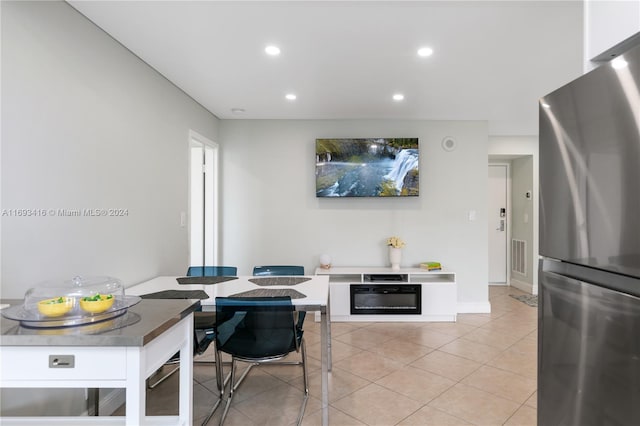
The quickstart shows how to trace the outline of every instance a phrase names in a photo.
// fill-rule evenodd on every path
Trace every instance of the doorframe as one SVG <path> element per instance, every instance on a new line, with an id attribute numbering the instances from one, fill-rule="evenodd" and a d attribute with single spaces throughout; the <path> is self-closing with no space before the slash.
<path id="1" fill-rule="evenodd" d="M 533 211 L 532 216 L 533 220 L 531 225 L 533 234 L 531 252 L 529 259 L 531 259 L 533 285 L 521 289 L 524 291 L 536 295 L 538 294 L 538 265 L 540 257 L 539 252 L 539 210 L 540 206 L 539 193 L 539 177 L 540 173 L 539 158 L 539 137 L 537 134 L 528 136 L 489 136 L 488 147 L 488 163 L 499 163 L 505 161 L 511 161 L 517 158 L 524 157 L 532 157 L 533 162 L 532 193 Z M 516 287 L 518 280 L 511 280 L 511 286 Z M 514 221 L 518 219 L 514 217 Z M 511 224 L 513 228 L 513 220 Z"/>
<path id="2" fill-rule="evenodd" d="M 506 232 L 506 280 L 504 286 L 511 286 L 511 212 L 512 199 L 511 188 L 511 163 L 506 161 L 489 161 L 487 167 L 496 166 L 506 166 L 506 216 L 505 220 Z M 491 285 L 491 281 L 487 284 Z M 501 284 L 493 284 L 497 286 Z"/>
<path id="3" fill-rule="evenodd" d="M 190 129 L 188 141 L 188 157 L 189 165 L 188 192 L 189 196 L 188 201 L 188 234 L 189 262 L 191 265 L 191 255 L 192 243 L 191 239 L 192 197 L 192 175 L 191 148 L 197 144 L 212 150 L 212 168 L 213 173 L 210 177 L 213 194 L 210 207 L 211 220 L 213 228 L 211 244 L 211 255 L 213 264 L 218 265 L 220 261 L 220 234 L 219 211 L 219 145 L 215 142 L 200 134 Z M 206 246 L 207 239 L 205 234 L 207 231 L 206 226 L 203 229 L 203 263 L 207 264 L 204 246 Z M 206 206 L 203 205 L 203 218 L 207 211 Z M 203 203 L 207 202 L 203 195 Z"/>

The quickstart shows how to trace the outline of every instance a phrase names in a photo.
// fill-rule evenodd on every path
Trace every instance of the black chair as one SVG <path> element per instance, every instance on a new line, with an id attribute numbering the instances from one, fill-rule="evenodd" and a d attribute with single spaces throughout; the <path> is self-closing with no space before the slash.
<path id="1" fill-rule="evenodd" d="M 194 313 L 194 356 L 202 355 L 214 340 L 215 312 L 206 312 L 198 311 Z M 188 268 L 187 276 L 237 276 L 237 268 L 229 266 L 192 266 Z M 151 390 L 170 377 L 179 370 L 179 353 L 175 353 L 170 360 L 165 363 L 165 366 L 175 366 L 172 370 L 154 381 L 149 380 L 147 385 Z M 207 362 L 194 360 L 194 363 Z"/>
<path id="2" fill-rule="evenodd" d="M 304 380 L 304 397 L 297 421 L 300 426 L 308 398 L 308 378 L 306 366 L 306 353 L 303 335 L 303 325 L 304 317 L 297 317 L 290 297 L 252 297 L 248 298 L 216 297 L 216 359 L 221 360 L 221 353 L 226 353 L 232 356 L 230 393 L 219 425 L 223 424 L 229 409 L 235 391 L 236 361 L 247 362 L 253 364 L 267 363 L 282 359 L 294 351 L 301 353 L 301 361 L 296 364 L 302 365 Z M 222 374 L 222 365 L 218 362 L 218 368 Z"/>
<path id="3" fill-rule="evenodd" d="M 255 266 L 253 270 L 253 276 L 279 276 L 300 275 L 304 275 L 304 266 L 284 265 L 269 265 L 267 266 Z"/>
<path id="4" fill-rule="evenodd" d="M 197 346 L 196 355 L 202 355 L 215 339 L 215 330 L 216 312 L 208 312 L 198 311 L 194 313 L 194 323 L 195 341 L 199 342 Z M 188 268 L 187 276 L 192 277 L 206 277 L 237 276 L 237 267 L 231 266 L 192 266 Z M 214 363 L 216 366 L 216 380 L 219 393 L 219 397 L 202 424 L 207 424 L 209 420 L 213 415 L 220 404 L 224 393 L 224 388 L 230 376 L 226 379 L 223 376 L 222 365 L 222 361 L 219 357 L 219 353 L 215 351 L 215 361 L 204 361 L 194 359 L 194 363 Z M 242 379 L 248 374 L 252 365 L 250 364 L 240 379 Z"/>

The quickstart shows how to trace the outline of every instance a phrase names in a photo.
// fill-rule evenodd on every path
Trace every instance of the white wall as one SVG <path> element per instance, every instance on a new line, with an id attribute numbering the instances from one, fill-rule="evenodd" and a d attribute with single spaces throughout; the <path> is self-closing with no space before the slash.
<path id="1" fill-rule="evenodd" d="M 585 72 L 594 67 L 590 60 L 640 31 L 640 0 L 585 0 L 584 30 Z"/>
<path id="2" fill-rule="evenodd" d="M 512 160 L 511 165 L 511 194 L 512 218 L 511 238 L 526 241 L 527 246 L 526 269 L 526 274 L 524 275 L 515 272 L 511 272 L 511 278 L 526 284 L 529 291 L 533 286 L 533 269 L 537 269 L 537 253 L 533 252 L 533 211 L 534 202 L 533 185 L 534 174 L 533 171 L 533 156 L 526 156 Z M 526 198 L 526 193 L 531 191 L 531 198 Z"/>
<path id="3" fill-rule="evenodd" d="M 334 266 L 389 266 L 385 239 L 396 234 L 407 242 L 403 255 L 403 266 L 415 266 L 424 260 L 439 260 L 447 269 L 457 272 L 461 309 L 487 309 L 487 234 L 486 221 L 487 189 L 487 126 L 486 122 L 316 120 L 221 120 L 219 139 L 222 146 L 222 179 L 223 263 L 238 266 L 240 274 L 250 274 L 253 266 L 260 264 L 302 264 L 308 273 L 314 272 L 320 254 L 327 253 L 332 257 Z M 418 137 L 420 145 L 420 197 L 406 199 L 354 198 L 328 199 L 315 197 L 315 139 L 336 137 Z M 444 136 L 453 136 L 459 144 L 454 152 L 446 152 L 440 147 Z M 468 221 L 469 210 L 477 211 L 477 221 Z"/>
<path id="4" fill-rule="evenodd" d="M 64 2 L 2 2 L 2 211 L 2 254 L 1 283 L 2 297 L 22 298 L 26 289 L 43 280 L 69 278 L 77 274 L 117 276 L 128 285 L 159 275 L 184 273 L 188 264 L 188 229 L 180 227 L 180 212 L 187 210 L 188 184 L 188 140 L 190 128 L 213 140 L 217 139 L 217 119 L 194 101 Z M 57 209 L 125 208 L 128 215 L 121 217 L 59 217 Z M 13 209 L 43 209 L 47 216 L 12 217 Z"/>

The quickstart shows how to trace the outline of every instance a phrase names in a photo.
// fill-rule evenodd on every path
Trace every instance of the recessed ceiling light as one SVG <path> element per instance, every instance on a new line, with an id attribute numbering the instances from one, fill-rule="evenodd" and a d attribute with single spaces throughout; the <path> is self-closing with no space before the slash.
<path id="1" fill-rule="evenodd" d="M 232 113 L 237 114 L 241 114 L 245 112 L 245 109 L 241 108 L 232 108 L 231 111 Z"/>
<path id="2" fill-rule="evenodd" d="M 611 61 L 611 64 L 614 69 L 621 69 L 627 66 L 628 64 L 622 57 L 618 57 Z"/>
<path id="3" fill-rule="evenodd" d="M 275 56 L 279 55 L 281 51 L 279 50 L 281 49 L 276 46 L 272 45 L 270 45 L 265 48 L 265 51 L 268 55 Z"/>
<path id="4" fill-rule="evenodd" d="M 417 50 L 417 52 L 418 56 L 425 57 L 431 56 L 433 53 L 433 49 L 429 47 L 423 47 Z"/>
<path id="5" fill-rule="evenodd" d="M 295 94 L 291 93 L 287 94 L 286 93 L 285 98 L 288 100 L 296 100 L 297 98 L 297 96 Z"/>
<path id="6" fill-rule="evenodd" d="M 399 93 L 393 95 L 393 100 L 396 101 L 402 101 L 404 99 L 404 95 Z"/>

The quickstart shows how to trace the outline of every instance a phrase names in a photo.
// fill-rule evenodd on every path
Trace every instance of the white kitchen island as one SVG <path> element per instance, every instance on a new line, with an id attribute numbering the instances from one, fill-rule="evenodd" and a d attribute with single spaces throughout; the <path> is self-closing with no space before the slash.
<path id="1" fill-rule="evenodd" d="M 0 323 L 2 334 L 0 342 L 0 388 L 126 388 L 126 416 L 116 416 L 1 417 L 1 425 L 27 424 L 36 425 L 105 425 L 124 424 L 129 426 L 148 425 L 171 425 L 192 426 L 193 372 L 192 366 L 193 352 L 193 312 L 200 307 L 199 300 L 183 299 L 145 299 L 129 309 L 125 314 L 110 320 L 80 326 L 56 328 L 29 328 L 22 326 L 20 322 L 2 317 Z M 146 390 L 146 379 L 178 351 L 180 352 L 179 391 L 179 416 L 147 416 L 145 412 Z M 11 301 L 13 306 L 23 301 Z"/>

